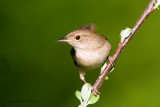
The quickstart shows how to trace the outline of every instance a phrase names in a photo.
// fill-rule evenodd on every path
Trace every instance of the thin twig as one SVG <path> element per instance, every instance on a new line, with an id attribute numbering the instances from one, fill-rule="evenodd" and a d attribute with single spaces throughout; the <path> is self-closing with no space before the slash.
<path id="1" fill-rule="evenodd" d="M 125 40 L 124 42 L 120 42 L 117 48 L 117 49 L 112 57 L 112 58 L 115 63 L 118 57 L 121 53 L 123 50 L 127 45 L 132 38 L 135 34 L 139 28 L 143 23 L 148 16 L 156 9 L 152 7 L 154 7 L 154 3 L 158 0 L 151 0 L 148 6 L 140 18 L 137 22 L 132 29 L 132 32 L 130 36 L 126 39 Z M 109 62 L 104 70 L 98 78 L 92 88 L 92 94 L 93 92 L 96 96 L 98 94 L 98 90 L 101 86 L 102 85 L 104 80 L 106 76 L 110 70 L 112 66 L 113 65 Z"/>

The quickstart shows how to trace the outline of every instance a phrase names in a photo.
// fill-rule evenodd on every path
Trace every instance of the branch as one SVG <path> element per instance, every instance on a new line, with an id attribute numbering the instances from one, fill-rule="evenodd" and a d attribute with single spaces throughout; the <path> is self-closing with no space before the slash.
<path id="1" fill-rule="evenodd" d="M 132 29 L 132 31 L 130 35 L 127 39 L 124 40 L 124 42 L 120 42 L 117 48 L 117 49 L 112 57 L 112 59 L 115 63 L 117 59 L 121 53 L 127 45 L 129 42 L 133 37 L 137 31 L 143 23 L 148 16 L 156 9 L 154 6 L 154 2 L 155 4 L 157 0 L 151 0 L 148 6 L 140 18 L 137 22 Z M 111 62 L 109 62 L 104 70 L 100 75 L 96 81 L 92 88 L 92 94 L 93 92 L 96 96 L 98 94 L 98 90 L 101 86 L 102 85 L 105 78 L 108 73 L 112 67 L 112 66 Z"/>

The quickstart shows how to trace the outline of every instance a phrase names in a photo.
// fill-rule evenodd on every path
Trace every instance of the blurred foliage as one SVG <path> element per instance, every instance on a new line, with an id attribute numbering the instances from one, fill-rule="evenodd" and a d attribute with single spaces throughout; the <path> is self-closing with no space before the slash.
<path id="1" fill-rule="evenodd" d="M 113 54 L 120 40 L 120 31 L 128 27 L 132 28 L 143 12 L 150 0 L 87 0 L 28 0 L 1 0 L 0 3 L 0 107 L 76 107 L 80 104 L 75 95 L 75 91 L 81 89 L 83 83 L 79 78 L 79 74 L 72 61 L 69 51 L 71 47 L 64 43 L 55 43 L 56 40 L 63 37 L 73 30 L 77 29 L 81 26 L 86 24 L 95 23 L 97 26 L 97 32 L 106 35 L 112 45 L 112 50 L 111 55 Z M 156 10 L 145 22 L 136 34 L 132 41 L 129 44 L 118 59 L 116 67 L 113 73 L 109 74 L 109 80 L 105 81 L 103 85 L 99 91 L 101 92 L 101 97 L 97 103 L 89 106 L 96 107 L 141 107 L 160 107 L 160 84 L 159 60 L 160 56 L 160 35 L 159 31 L 160 27 L 160 11 Z M 100 72 L 100 68 L 86 74 L 86 80 L 90 82 L 93 85 Z"/>

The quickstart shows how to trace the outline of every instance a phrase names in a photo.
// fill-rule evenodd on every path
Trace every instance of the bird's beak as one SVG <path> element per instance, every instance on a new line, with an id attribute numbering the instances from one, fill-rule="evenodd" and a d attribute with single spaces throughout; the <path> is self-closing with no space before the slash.
<path id="1" fill-rule="evenodd" d="M 63 38 L 62 38 L 56 41 L 57 42 L 67 42 L 67 37 Z"/>

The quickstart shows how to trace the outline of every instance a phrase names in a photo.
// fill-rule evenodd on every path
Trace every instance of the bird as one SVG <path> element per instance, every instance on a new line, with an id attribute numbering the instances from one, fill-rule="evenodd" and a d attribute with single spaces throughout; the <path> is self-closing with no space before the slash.
<path id="1" fill-rule="evenodd" d="M 84 83 L 87 83 L 85 79 L 85 73 L 101 66 L 102 65 L 103 65 L 107 58 L 110 62 L 114 62 L 112 61 L 112 57 L 108 57 L 112 48 L 111 45 L 106 37 L 95 32 L 96 30 L 96 25 L 94 24 L 88 24 L 90 25 L 85 25 L 80 27 L 80 29 L 76 30 L 73 31 L 63 38 L 56 41 L 61 42 L 66 42 L 72 46 L 71 51 L 70 51 L 73 61 L 79 72 L 80 78 Z"/>

